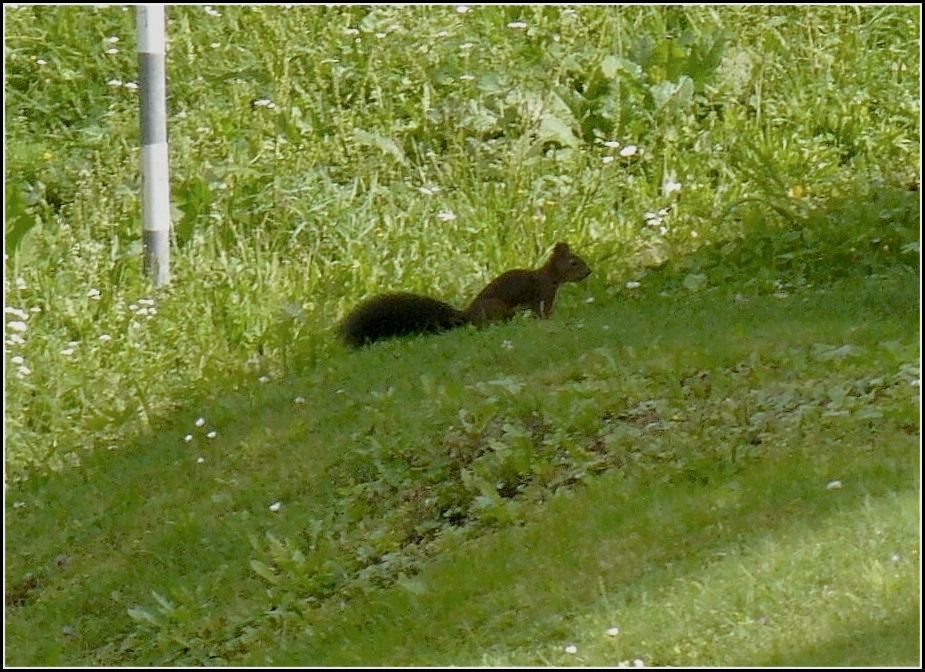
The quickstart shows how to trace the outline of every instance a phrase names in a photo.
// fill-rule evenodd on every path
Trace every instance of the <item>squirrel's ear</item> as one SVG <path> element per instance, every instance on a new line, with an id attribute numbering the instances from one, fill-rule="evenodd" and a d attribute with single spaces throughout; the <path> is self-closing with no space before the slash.
<path id="1" fill-rule="evenodd" d="M 564 242 L 559 242 L 555 247 L 553 253 L 555 255 L 561 255 L 569 253 L 569 246 Z"/>

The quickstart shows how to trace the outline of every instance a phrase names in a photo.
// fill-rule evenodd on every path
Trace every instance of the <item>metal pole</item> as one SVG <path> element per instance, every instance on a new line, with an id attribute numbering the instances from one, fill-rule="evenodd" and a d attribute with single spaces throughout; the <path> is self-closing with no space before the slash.
<path id="1" fill-rule="evenodd" d="M 170 195 L 168 149 L 166 123 L 165 12 L 164 5 L 137 5 L 136 18 L 139 70 L 141 158 L 143 235 L 145 272 L 151 277 L 156 287 L 170 282 Z"/>

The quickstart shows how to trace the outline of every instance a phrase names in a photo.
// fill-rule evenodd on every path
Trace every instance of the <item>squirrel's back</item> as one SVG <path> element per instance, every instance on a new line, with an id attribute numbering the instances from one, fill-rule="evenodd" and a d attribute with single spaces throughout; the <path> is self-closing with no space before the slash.
<path id="1" fill-rule="evenodd" d="M 413 334 L 439 332 L 466 324 L 468 320 L 463 312 L 446 303 L 433 298 L 405 292 L 400 292 L 376 296 L 364 301 L 347 316 L 337 330 L 343 342 L 348 346 L 359 347 L 382 339 Z"/>

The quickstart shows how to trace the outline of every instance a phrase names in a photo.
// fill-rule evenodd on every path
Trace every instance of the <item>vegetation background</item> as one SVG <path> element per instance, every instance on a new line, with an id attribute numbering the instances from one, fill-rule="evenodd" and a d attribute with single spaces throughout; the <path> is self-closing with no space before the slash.
<path id="1" fill-rule="evenodd" d="M 168 10 L 168 109 L 174 216 L 173 283 L 154 292 L 142 274 L 139 213 L 137 57 L 131 8 L 5 5 L 5 393 L 6 659 L 12 665 L 299 664 L 486 665 L 914 665 L 920 661 L 920 7 L 471 6 L 171 6 Z M 588 282 L 563 288 L 555 318 L 390 342 L 352 353 L 335 342 L 331 327 L 363 297 L 395 288 L 425 293 L 461 306 L 502 270 L 539 264 L 558 240 L 567 240 L 595 269 Z"/>

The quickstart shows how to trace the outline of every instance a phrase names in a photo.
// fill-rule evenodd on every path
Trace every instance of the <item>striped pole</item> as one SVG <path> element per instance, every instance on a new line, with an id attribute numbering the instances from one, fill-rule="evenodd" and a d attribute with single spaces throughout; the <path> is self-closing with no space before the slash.
<path id="1" fill-rule="evenodd" d="M 146 274 L 151 277 L 156 287 L 170 282 L 170 198 L 168 148 L 166 126 L 165 10 L 163 5 L 137 5 L 136 18 L 139 70 L 142 198 L 144 261 Z"/>

